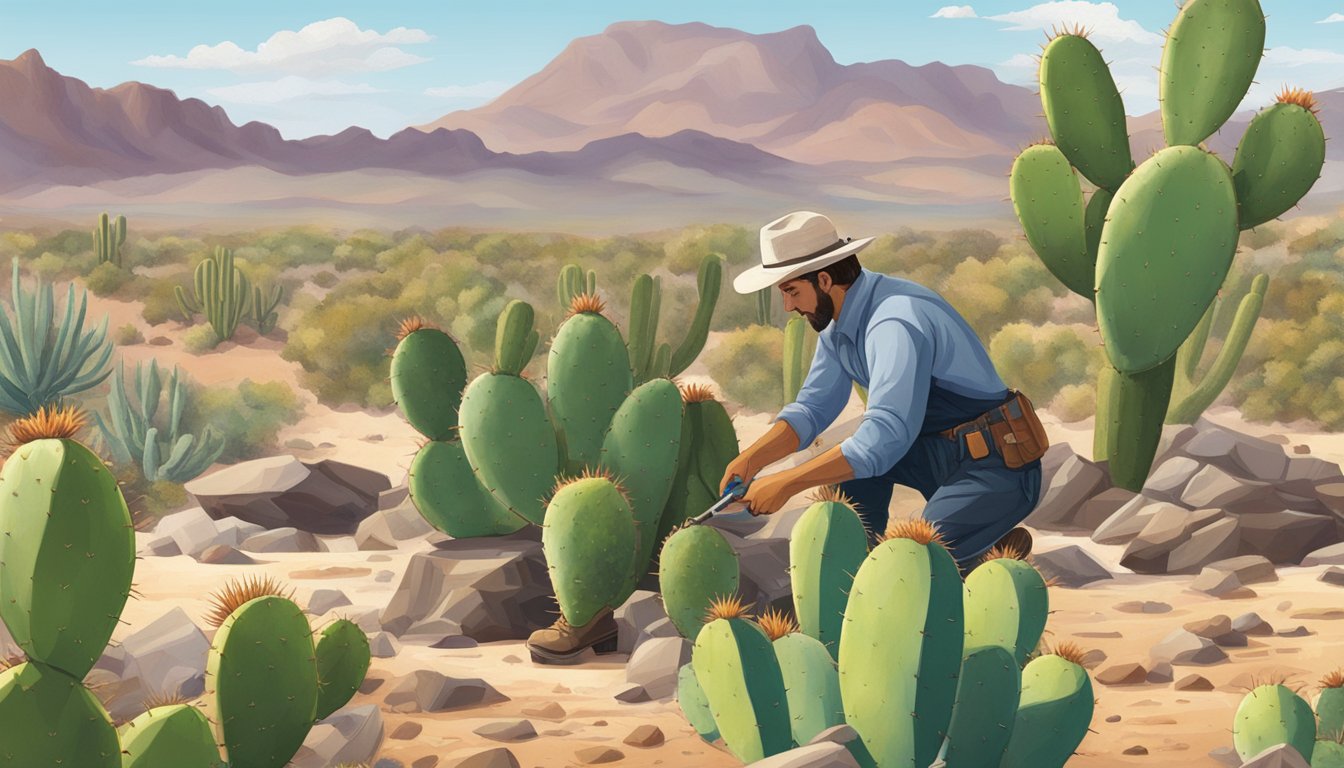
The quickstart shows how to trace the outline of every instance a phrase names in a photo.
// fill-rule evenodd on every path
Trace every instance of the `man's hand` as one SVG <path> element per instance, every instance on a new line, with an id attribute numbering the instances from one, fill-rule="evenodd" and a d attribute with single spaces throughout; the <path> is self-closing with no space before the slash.
<path id="1" fill-rule="evenodd" d="M 740 478 L 744 485 L 749 485 L 758 470 L 748 452 L 744 452 L 731 461 L 727 466 L 723 477 L 721 481 L 719 493 L 720 497 L 725 493 L 728 485 L 735 477 Z"/>
<path id="2" fill-rule="evenodd" d="M 745 504 L 754 516 L 773 514 L 781 509 L 784 505 L 795 493 L 793 473 L 785 471 L 776 473 L 756 479 L 748 488 L 740 503 Z"/>

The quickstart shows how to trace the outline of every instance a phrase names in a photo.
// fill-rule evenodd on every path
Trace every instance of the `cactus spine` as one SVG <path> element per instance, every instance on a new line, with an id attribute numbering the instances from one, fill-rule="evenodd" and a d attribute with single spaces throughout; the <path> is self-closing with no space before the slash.
<path id="1" fill-rule="evenodd" d="M 104 212 L 100 215 L 98 224 L 93 231 L 93 245 L 99 263 L 111 263 L 119 267 L 122 266 L 122 254 L 121 250 L 126 238 L 126 219 L 124 215 L 119 215 L 114 222 L 110 220 L 108 213 Z"/>
<path id="2" fill-rule="evenodd" d="M 739 557 L 718 530 L 707 526 L 689 526 L 676 531 L 667 538 L 661 550 L 659 581 L 666 614 L 682 635 L 693 642 L 703 627 L 705 618 L 714 601 L 737 593 L 740 578 Z"/>
<path id="3" fill-rule="evenodd" d="M 193 314 L 203 312 L 214 330 L 217 338 L 221 342 L 231 338 L 239 322 L 250 306 L 252 295 L 250 282 L 244 273 L 235 267 L 233 250 L 217 246 L 215 252 L 200 262 L 194 272 L 194 297 L 189 298 L 180 286 L 174 288 L 179 307 L 188 323 L 192 322 Z"/>

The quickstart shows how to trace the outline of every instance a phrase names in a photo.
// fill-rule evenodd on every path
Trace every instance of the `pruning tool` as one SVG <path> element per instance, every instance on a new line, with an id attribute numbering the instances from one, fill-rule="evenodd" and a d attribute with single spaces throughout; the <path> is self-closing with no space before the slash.
<path id="1" fill-rule="evenodd" d="M 726 509 L 729 505 L 744 496 L 746 491 L 746 485 L 735 476 L 726 487 L 722 497 L 706 511 L 689 520 L 689 524 L 700 524 Z"/>

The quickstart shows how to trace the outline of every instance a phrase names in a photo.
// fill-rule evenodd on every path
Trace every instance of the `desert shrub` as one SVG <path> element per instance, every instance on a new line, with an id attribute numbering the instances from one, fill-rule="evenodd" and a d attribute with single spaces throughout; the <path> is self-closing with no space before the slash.
<path id="1" fill-rule="evenodd" d="M 126 346 L 143 343 L 145 339 L 139 328 L 132 323 L 128 323 L 116 328 L 113 332 L 113 337 L 114 343 L 120 346 Z"/>
<path id="2" fill-rule="evenodd" d="M 139 299 L 143 302 L 142 316 L 144 320 L 152 325 L 158 325 L 173 319 L 182 320 L 182 315 L 174 291 L 174 287 L 179 284 L 177 279 L 171 278 L 149 280 L 145 282 L 145 290 Z"/>
<path id="3" fill-rule="evenodd" d="M 332 288 L 338 282 L 338 278 L 336 274 L 328 270 L 321 270 L 313 275 L 312 282 L 319 287 L 326 289 Z"/>
<path id="4" fill-rule="evenodd" d="M 1260 319 L 1230 388 L 1232 398 L 1246 417 L 1259 420 L 1292 421 L 1298 419 L 1313 420 L 1329 430 L 1344 429 L 1344 291 L 1335 291 L 1317 301 L 1314 314 L 1300 322 L 1290 319 Z"/>
<path id="5" fill-rule="evenodd" d="M 1093 337 L 1092 329 L 1079 325 L 1062 326 L 1051 323 L 1036 324 L 1023 322 L 1009 324 L 993 336 L 989 346 L 990 356 L 1000 376 L 1009 387 L 1021 390 L 1035 403 L 1042 405 L 1050 402 L 1068 385 L 1093 386 L 1105 358 L 1104 348 Z"/>
<path id="6" fill-rule="evenodd" d="M 723 334 L 718 344 L 704 353 L 706 366 L 711 376 L 728 398 L 752 410 L 771 412 L 779 410 L 784 404 L 782 371 L 783 361 L 783 332 L 781 328 L 755 325 Z"/>
<path id="7" fill-rule="evenodd" d="M 258 383 L 246 379 L 237 385 L 196 388 L 189 400 L 183 417 L 198 430 L 208 425 L 225 439 L 225 448 L 217 463 L 233 463 L 273 455 L 279 448 L 277 437 L 283 427 L 295 423 L 302 417 L 305 408 L 290 384 L 280 381 Z"/>
<path id="8" fill-rule="evenodd" d="M 1344 246 L 1344 217 L 1337 217 L 1317 228 L 1296 237 L 1289 242 L 1287 248 L 1288 252 L 1293 255 L 1306 255 L 1314 253 L 1333 254 Z"/>
<path id="9" fill-rule="evenodd" d="M 663 264 L 671 273 L 695 275 L 704 256 L 710 253 L 718 253 L 724 257 L 727 270 L 735 273 L 755 262 L 758 248 L 757 234 L 742 227 L 720 224 L 686 228 L 665 244 Z"/>
<path id="10" fill-rule="evenodd" d="M 1241 233 L 1240 240 L 1242 246 L 1251 249 L 1261 249 L 1275 244 L 1281 241 L 1284 236 L 1283 225 L 1277 222 L 1272 221 Z"/>
<path id="11" fill-rule="evenodd" d="M 170 235 L 164 235 L 153 239 L 128 237 L 123 253 L 127 264 L 133 266 L 157 267 L 173 264 L 187 264 L 191 262 L 193 254 L 205 253 L 208 249 L 205 243 L 201 240 Z"/>
<path id="12" fill-rule="evenodd" d="M 219 340 L 212 327 L 207 322 L 193 326 L 183 334 L 183 344 L 188 351 L 194 354 L 201 354 L 211 351 L 219 344 Z"/>
<path id="13" fill-rule="evenodd" d="M 340 270 L 373 268 L 377 254 L 389 248 L 394 244 L 394 240 L 385 234 L 371 230 L 360 230 L 345 239 L 333 249 L 332 260 L 335 267 Z"/>
<path id="14" fill-rule="evenodd" d="M 1066 290 L 1048 271 L 1038 258 L 1022 254 L 1006 258 L 996 257 L 983 262 L 968 259 L 958 264 L 945 282 L 940 292 L 962 315 L 983 340 L 991 338 L 1006 325 L 1013 322 L 1042 323 L 1050 319 L 1056 297 L 1064 294 Z"/>
<path id="15" fill-rule="evenodd" d="M 1085 384 L 1070 384 L 1063 386 L 1052 400 L 1048 403 L 1048 410 L 1065 423 L 1080 421 L 1096 414 L 1096 390 L 1095 383 Z"/>
<path id="16" fill-rule="evenodd" d="M 115 295 L 128 284 L 131 274 L 128 270 L 109 262 L 99 264 L 92 268 L 85 278 L 85 282 L 91 292 L 97 296 L 104 297 Z"/>

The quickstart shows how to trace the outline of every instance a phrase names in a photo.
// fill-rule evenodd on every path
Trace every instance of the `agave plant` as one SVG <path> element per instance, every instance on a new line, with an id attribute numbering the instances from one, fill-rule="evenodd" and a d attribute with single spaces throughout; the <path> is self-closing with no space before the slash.
<path id="1" fill-rule="evenodd" d="M 54 325 L 53 287 L 39 279 L 33 292 L 26 291 L 20 283 L 18 259 L 15 258 L 12 271 L 13 320 L 8 312 L 0 312 L 0 409 L 21 416 L 33 415 L 40 407 L 58 404 L 63 398 L 95 387 L 111 374 L 109 363 L 113 345 L 107 338 L 107 316 L 96 329 L 88 331 L 84 328 L 87 292 L 81 292 L 76 315 L 74 284 L 69 286 L 63 319 Z"/>

